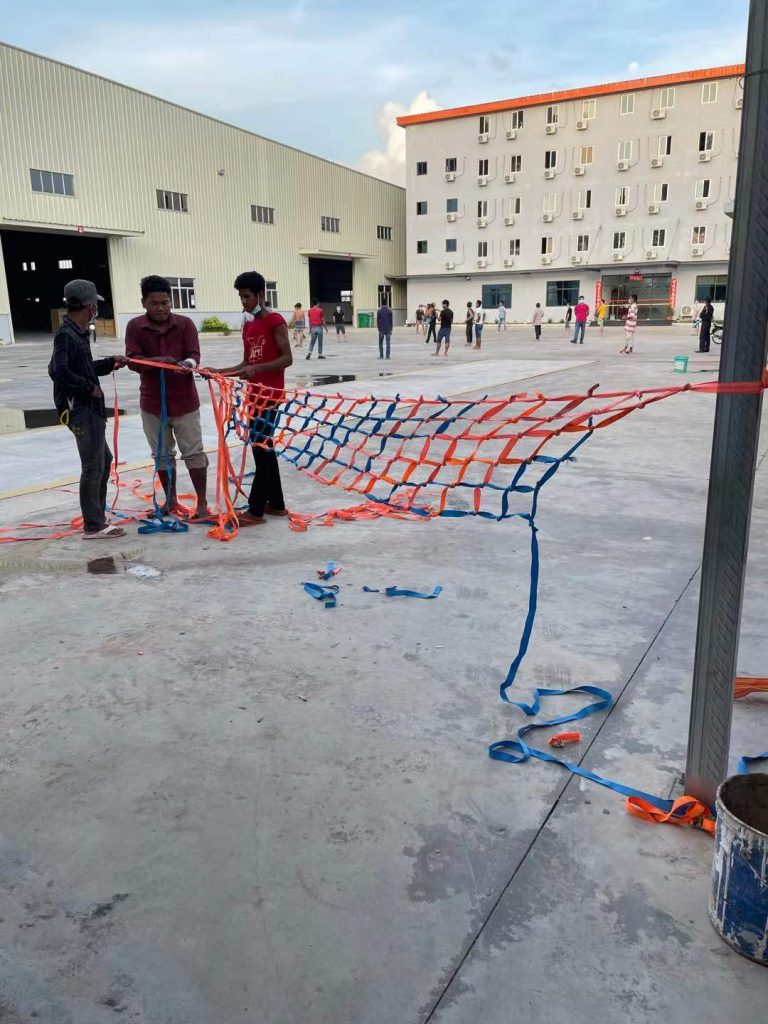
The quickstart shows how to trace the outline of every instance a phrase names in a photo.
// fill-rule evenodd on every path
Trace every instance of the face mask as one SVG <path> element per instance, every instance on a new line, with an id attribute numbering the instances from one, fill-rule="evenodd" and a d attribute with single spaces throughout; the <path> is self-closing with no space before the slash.
<path id="1" fill-rule="evenodd" d="M 99 314 L 98 307 L 97 303 L 91 303 L 91 314 L 89 320 L 90 323 L 94 322 L 98 318 Z"/>

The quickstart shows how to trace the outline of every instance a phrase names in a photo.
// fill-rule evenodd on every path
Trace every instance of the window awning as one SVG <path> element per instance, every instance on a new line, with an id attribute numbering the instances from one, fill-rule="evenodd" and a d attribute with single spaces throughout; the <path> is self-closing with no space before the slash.
<path id="1" fill-rule="evenodd" d="M 304 257 L 310 257 L 332 259 L 342 260 L 365 259 L 372 259 L 376 257 L 372 254 L 350 252 L 343 252 L 332 250 L 301 248 L 298 253 Z"/>
<path id="2" fill-rule="evenodd" d="M 2 217 L 2 226 L 6 228 L 16 228 L 22 230 L 50 233 L 75 234 L 97 237 L 139 237 L 145 234 L 144 230 L 138 229 L 107 227 L 79 224 L 71 224 L 17 219 L 10 217 Z"/>

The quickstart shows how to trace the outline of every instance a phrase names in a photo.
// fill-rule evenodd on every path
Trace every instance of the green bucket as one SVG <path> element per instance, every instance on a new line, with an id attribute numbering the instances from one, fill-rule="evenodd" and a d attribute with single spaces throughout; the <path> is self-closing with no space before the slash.
<path id="1" fill-rule="evenodd" d="M 685 373 L 687 372 L 689 357 L 685 355 L 676 355 L 674 358 L 674 372 Z"/>

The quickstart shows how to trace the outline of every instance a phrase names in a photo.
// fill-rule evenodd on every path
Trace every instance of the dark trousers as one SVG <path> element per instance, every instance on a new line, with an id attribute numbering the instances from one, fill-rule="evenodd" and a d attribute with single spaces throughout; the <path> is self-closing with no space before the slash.
<path id="1" fill-rule="evenodd" d="M 466 343 L 471 345 L 473 341 L 473 321 L 468 321 L 466 324 Z"/>
<path id="2" fill-rule="evenodd" d="M 711 323 L 702 321 L 699 336 L 699 350 L 703 352 L 710 352 L 710 341 Z"/>
<path id="3" fill-rule="evenodd" d="M 535 340 L 540 340 L 541 336 L 541 331 L 542 329 L 540 324 L 536 324 L 534 325 L 535 335 Z"/>
<path id="4" fill-rule="evenodd" d="M 113 456 L 106 442 L 106 419 L 99 413 L 84 407 L 77 407 L 69 412 L 68 426 L 75 438 L 81 462 L 81 474 L 79 492 L 84 532 L 98 532 L 106 527 L 106 501 L 107 489 Z"/>
<path id="5" fill-rule="evenodd" d="M 431 341 L 429 339 L 436 340 L 436 334 L 435 327 L 436 327 L 435 323 L 430 321 L 427 336 L 425 340 L 427 344 Z"/>
<path id="6" fill-rule="evenodd" d="M 276 511 L 285 510 L 285 505 L 280 476 L 278 457 L 274 450 L 272 438 L 278 414 L 278 407 L 268 407 L 251 422 L 251 437 L 255 468 L 253 479 L 248 501 L 248 507 L 251 514 L 256 517 L 262 517 L 267 506 Z"/>
<path id="7" fill-rule="evenodd" d="M 391 342 L 391 332 L 379 332 L 379 338 L 378 342 L 379 352 L 379 358 L 390 358 Z M 386 357 L 385 354 L 385 348 L 386 350 Z"/>

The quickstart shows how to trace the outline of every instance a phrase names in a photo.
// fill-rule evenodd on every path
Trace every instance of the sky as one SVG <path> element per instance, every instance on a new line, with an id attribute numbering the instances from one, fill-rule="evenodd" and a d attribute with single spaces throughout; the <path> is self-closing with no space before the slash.
<path id="1" fill-rule="evenodd" d="M 99 0 L 0 1 L 0 40 L 94 72 L 393 182 L 404 184 L 405 132 L 394 125 L 397 115 L 663 73 L 743 61 L 749 0 L 625 0 L 613 7 L 602 0 L 543 0 L 492 0 L 476 5 L 454 0 L 272 0 L 164 0 L 163 4 L 141 0 L 118 5 Z"/>

